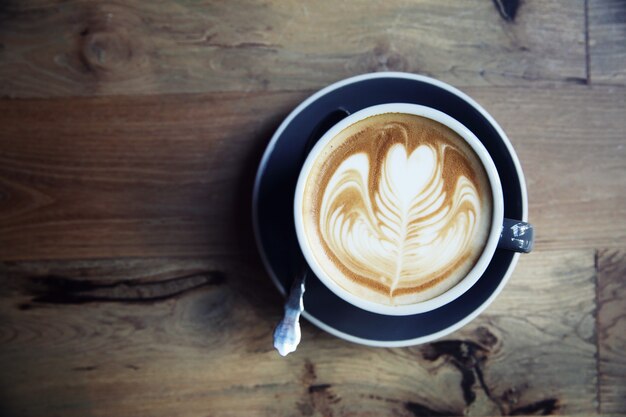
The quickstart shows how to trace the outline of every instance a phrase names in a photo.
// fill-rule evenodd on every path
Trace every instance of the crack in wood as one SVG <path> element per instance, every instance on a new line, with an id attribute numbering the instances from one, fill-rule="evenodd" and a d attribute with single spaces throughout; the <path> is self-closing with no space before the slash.
<path id="1" fill-rule="evenodd" d="M 308 359 L 306 359 L 304 363 L 304 373 L 302 379 L 303 383 L 307 385 L 310 385 L 314 383 L 317 378 L 316 369 L 315 365 Z"/>
<path id="2" fill-rule="evenodd" d="M 593 311 L 594 324 L 593 333 L 594 342 L 596 350 L 595 354 L 596 374 L 598 377 L 596 379 L 596 411 L 600 414 L 602 402 L 600 374 L 601 376 L 600 355 L 600 338 L 599 331 L 600 325 L 599 314 L 601 306 L 600 301 L 599 271 L 599 264 L 600 252 L 597 248 L 594 252 L 594 273 L 593 277 L 594 287 L 594 301 L 595 305 Z"/>
<path id="3" fill-rule="evenodd" d="M 574 84 L 579 85 L 585 85 L 589 84 L 588 80 L 586 78 L 576 77 L 565 77 L 564 80 L 565 82 Z"/>
<path id="4" fill-rule="evenodd" d="M 152 303 L 167 300 L 204 287 L 222 285 L 225 280 L 223 273 L 216 271 L 204 271 L 153 282 L 130 280 L 124 280 L 106 283 L 74 279 L 56 275 L 40 276 L 31 277 L 26 289 L 28 293 L 32 295 L 31 302 L 20 305 L 21 310 L 32 308 L 33 304 L 82 304 L 94 302 Z"/>
<path id="5" fill-rule="evenodd" d="M 402 404 L 406 410 L 412 413 L 412 415 L 416 417 L 429 416 L 437 417 L 442 416 L 448 416 L 457 415 L 460 413 L 456 411 L 447 410 L 443 410 L 439 411 L 431 408 L 421 403 L 416 402 L 412 401 L 402 401 L 398 399 L 379 396 L 380 395 L 368 394 L 367 396 L 362 394 L 361 397 L 381 401 L 392 404 Z"/>
<path id="6" fill-rule="evenodd" d="M 95 366 L 83 366 L 81 367 L 76 367 L 72 368 L 72 370 L 77 371 L 92 371 L 97 369 L 99 367 Z"/>
<path id="7" fill-rule="evenodd" d="M 308 416 L 312 416 L 317 412 L 322 415 L 332 417 L 333 415 L 333 406 L 341 401 L 340 397 L 331 391 L 332 385 L 327 383 L 319 384 L 315 383 L 317 379 L 316 366 L 307 358 L 304 363 L 304 372 L 302 378 L 302 382 L 307 388 L 301 401 L 297 402 L 296 405 L 301 415 Z"/>
<path id="8" fill-rule="evenodd" d="M 423 356 L 426 360 L 434 361 L 443 356 L 450 358 L 453 365 L 458 369 L 462 376 L 461 383 L 461 388 L 466 405 L 470 405 L 476 400 L 476 394 L 473 389 L 477 379 L 477 375 L 476 371 L 484 360 L 488 351 L 477 343 L 469 341 L 462 341 L 453 340 L 431 343 L 428 348 L 424 351 Z"/>
<path id="9" fill-rule="evenodd" d="M 476 387 L 483 391 L 485 395 L 498 409 L 501 415 L 518 415 L 522 414 L 545 415 L 550 415 L 559 409 L 559 400 L 554 398 L 545 399 L 515 408 L 510 410 L 510 405 L 504 403 L 508 394 L 514 391 L 514 389 L 506 390 L 502 400 L 493 395 L 485 380 L 484 371 L 484 366 L 492 352 L 491 347 L 497 345 L 497 338 L 485 328 L 479 328 L 481 340 L 486 341 L 486 346 L 467 340 L 452 340 L 430 343 L 422 353 L 425 360 L 434 361 L 440 358 L 448 358 L 452 364 L 461 374 L 461 389 L 466 406 L 469 406 L 476 401 Z M 425 411 L 421 414 L 420 407 L 416 407 L 417 413 L 413 413 L 418 416 L 426 415 L 442 415 L 430 410 L 430 414 Z"/>
<path id="10" fill-rule="evenodd" d="M 557 399 L 547 399 L 539 401 L 511 410 L 510 415 L 551 415 L 555 413 L 560 407 L 559 403 Z"/>
<path id="11" fill-rule="evenodd" d="M 416 402 L 409 401 L 404 403 L 405 409 L 410 412 L 416 417 L 439 417 L 457 415 L 458 413 L 449 410 L 443 411 L 438 411 Z"/>
<path id="12" fill-rule="evenodd" d="M 315 393 L 327 391 L 326 390 L 331 387 L 331 384 L 316 384 L 314 385 L 310 385 L 308 389 L 308 392 L 311 394 Z"/>
<path id="13" fill-rule="evenodd" d="M 266 49 L 276 51 L 276 48 L 280 45 L 272 44 L 268 44 L 257 42 L 243 42 L 235 44 L 220 43 L 214 42 L 204 42 L 208 46 L 215 47 L 225 49 L 248 49 L 252 48 L 259 49 Z"/>
<path id="14" fill-rule="evenodd" d="M 520 0 L 493 0 L 494 4 L 500 15 L 505 21 L 510 22 L 514 22 L 515 19 L 520 6 L 521 2 Z"/>

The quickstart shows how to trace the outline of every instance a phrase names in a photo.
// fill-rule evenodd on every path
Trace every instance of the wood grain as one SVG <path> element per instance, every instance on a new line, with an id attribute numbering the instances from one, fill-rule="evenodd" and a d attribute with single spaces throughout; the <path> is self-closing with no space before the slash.
<path id="1" fill-rule="evenodd" d="M 249 230 L 252 181 L 265 144 L 287 111 L 306 95 L 302 93 L 268 93 L 261 95 L 239 93 L 187 96 L 27 101 L 6 101 L 0 104 L 0 122 L 5 127 L 0 134 L 0 230 L 0 259 L 13 259 L 25 256 L 31 259 L 109 257 L 139 255 L 201 255 L 233 252 L 242 238 L 252 241 Z"/>
<path id="2" fill-rule="evenodd" d="M 425 346 L 402 349 L 369 348 L 341 341 L 305 323 L 302 344 L 297 353 L 282 359 L 271 347 L 271 332 L 282 311 L 278 294 L 257 263 L 222 257 L 211 259 L 145 259 L 3 263 L 0 272 L 0 411 L 9 416 L 129 416 L 140 415 L 163 416 L 300 416 L 387 416 L 591 413 L 596 409 L 594 319 L 594 253 L 588 250 L 540 252 L 524 257 L 506 289 L 486 313 L 470 325 L 440 341 Z"/>
<path id="3" fill-rule="evenodd" d="M 592 83 L 613 84 L 626 85 L 626 2 L 619 0 L 589 0 L 589 43 L 590 75 Z"/>
<path id="4" fill-rule="evenodd" d="M 0 2 L 0 370 L 0 417 L 90 416 L 302 416 L 347 417 L 477 415 L 626 415 L 626 244 L 626 4 L 620 0 L 421 0 L 334 2 L 143 0 L 29 0 Z M 257 165 L 270 136 L 289 111 L 312 92 L 337 79 L 385 69 L 427 74 L 461 87 L 490 111 L 509 135 L 527 175 L 530 221 L 536 226 L 536 251 L 522 258 L 507 287 L 479 318 L 446 338 L 422 346 L 399 349 L 371 348 L 344 342 L 304 322 L 302 345 L 295 354 L 281 359 L 271 347 L 271 333 L 282 312 L 282 301 L 259 262 L 250 226 L 250 194 Z"/>
<path id="5" fill-rule="evenodd" d="M 272 133 L 286 113 L 310 93 L 304 92 L 224 93 L 188 95 L 0 101 L 0 245 L 0 259 L 62 259 L 149 256 L 209 256 L 238 252 L 240 245 L 253 240 L 249 227 L 251 183 L 262 152 Z M 593 88 L 573 86 L 556 91 L 519 88 L 470 88 L 465 90 L 492 112 L 505 128 L 518 152 L 527 177 L 530 203 L 530 219 L 537 227 L 537 249 L 620 247 L 626 238 L 626 139 L 623 134 L 626 129 L 626 94 L 623 88 Z"/>
<path id="6" fill-rule="evenodd" d="M 423 73 L 460 85 L 545 85 L 586 82 L 585 53 L 584 0 L 515 1 L 515 14 L 500 14 L 501 9 L 488 0 L 442 1 L 438 0 L 381 2 L 371 0 L 345 4 L 330 0 L 306 4 L 295 2 L 250 0 L 234 2 L 152 1 L 133 0 L 125 2 L 40 0 L 3 3 L 0 12 L 0 97 L 46 97 L 229 91 L 263 91 L 315 89 L 342 78 L 361 73 L 385 70 L 397 70 Z"/>
<path id="7" fill-rule="evenodd" d="M 620 248 L 626 240 L 626 210 L 626 143 L 626 88 L 589 88 L 581 87 L 555 90 L 530 91 L 519 89 L 501 90 L 485 99 L 476 91 L 475 95 L 500 123 L 508 134 L 520 158 L 526 177 L 529 196 L 529 219 L 536 227 L 536 250 L 575 248 Z"/>
<path id="8" fill-rule="evenodd" d="M 624 279 L 626 275 L 626 250 L 600 250 L 597 255 L 598 304 L 597 319 L 599 366 L 599 378 L 601 402 L 601 413 L 626 413 L 626 283 Z"/>

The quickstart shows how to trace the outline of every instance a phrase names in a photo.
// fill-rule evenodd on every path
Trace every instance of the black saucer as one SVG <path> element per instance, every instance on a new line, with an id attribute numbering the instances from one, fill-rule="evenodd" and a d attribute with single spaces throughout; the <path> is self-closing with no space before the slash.
<path id="1" fill-rule="evenodd" d="M 525 220 L 527 200 L 523 174 L 516 155 L 504 133 L 494 120 L 478 104 L 461 92 L 434 79 L 405 73 L 375 73 L 355 77 L 338 82 L 318 92 L 306 100 L 289 115 L 275 133 L 264 154 L 256 178 L 253 200 L 253 219 L 257 243 L 266 268 L 280 291 L 285 294 L 298 268 L 290 254 L 299 249 L 293 222 L 293 198 L 296 181 L 303 161 L 302 156 L 308 139 L 321 121 L 337 109 L 344 109 L 351 113 L 373 105 L 396 102 L 420 104 L 443 111 L 466 126 L 480 139 L 494 160 L 502 183 L 504 198 L 504 217 Z M 307 279 L 304 297 L 304 317 L 321 328 L 343 339 L 374 346 L 404 346 L 423 343 L 448 334 L 467 323 L 487 307 L 504 286 L 519 257 L 518 253 L 497 250 L 487 270 L 475 285 L 459 298 L 433 311 L 409 316 L 387 316 L 368 312 L 353 306 L 334 294 L 314 276 Z"/>

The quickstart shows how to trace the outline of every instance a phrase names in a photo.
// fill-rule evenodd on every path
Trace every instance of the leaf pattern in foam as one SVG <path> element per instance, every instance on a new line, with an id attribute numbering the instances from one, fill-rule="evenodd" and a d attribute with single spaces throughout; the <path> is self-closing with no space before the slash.
<path id="1" fill-rule="evenodd" d="M 419 285 L 441 274 L 463 256 L 470 242 L 480 204 L 478 193 L 474 185 L 464 175 L 454 179 L 453 188 L 447 187 L 444 177 L 445 144 L 438 148 L 428 145 L 420 145 L 409 154 L 404 144 L 396 143 L 389 148 L 379 170 L 380 176 L 377 189 L 372 197 L 369 190 L 370 161 L 364 153 L 353 154 L 342 163 L 333 174 L 325 189 L 320 212 L 320 228 L 324 240 L 332 252 L 345 267 L 353 273 L 376 281 L 388 288 L 390 296 L 402 282 Z M 453 190 L 451 198 L 447 195 L 446 190 Z"/>

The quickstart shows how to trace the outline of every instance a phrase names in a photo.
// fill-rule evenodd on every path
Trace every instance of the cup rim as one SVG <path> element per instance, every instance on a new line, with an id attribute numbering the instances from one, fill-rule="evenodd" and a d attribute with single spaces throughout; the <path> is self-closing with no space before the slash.
<path id="1" fill-rule="evenodd" d="M 319 139 L 308 155 L 299 173 L 294 198 L 294 222 L 298 242 L 307 263 L 321 282 L 335 294 L 347 302 L 364 310 L 379 314 L 400 316 L 418 314 L 433 310 L 451 302 L 459 297 L 472 287 L 480 278 L 487 268 L 493 257 L 497 247 L 503 220 L 503 195 L 500 179 L 494 163 L 489 153 L 477 137 L 465 126 L 447 114 L 427 106 L 409 103 L 385 103 L 364 108 L 350 115 L 333 126 Z M 404 113 L 425 117 L 443 124 L 460 135 L 478 156 L 487 174 L 491 188 L 493 204 L 491 226 L 485 247 L 472 269 L 456 284 L 441 294 L 430 299 L 415 303 L 402 305 L 386 305 L 363 299 L 352 294 L 338 284 L 321 268 L 309 246 L 301 216 L 303 195 L 306 181 L 316 157 L 330 140 L 347 127 L 365 118 L 386 113 Z"/>

